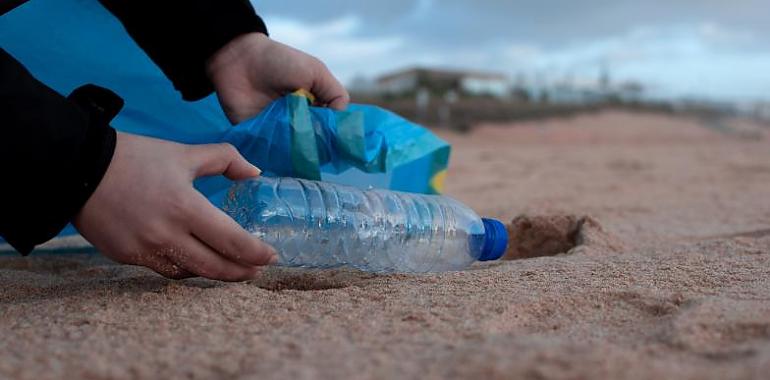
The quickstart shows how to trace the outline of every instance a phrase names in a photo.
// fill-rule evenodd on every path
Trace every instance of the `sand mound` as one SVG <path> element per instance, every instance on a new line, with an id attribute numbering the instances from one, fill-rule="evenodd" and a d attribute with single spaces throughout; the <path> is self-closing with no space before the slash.
<path id="1" fill-rule="evenodd" d="M 508 260 L 546 256 L 550 256 L 562 253 L 578 253 L 617 252 L 622 250 L 624 246 L 620 239 L 607 232 L 598 221 L 589 216 L 563 215 L 548 215 L 534 216 L 520 215 L 512 220 L 508 226 L 509 238 L 509 244 L 504 259 Z"/>

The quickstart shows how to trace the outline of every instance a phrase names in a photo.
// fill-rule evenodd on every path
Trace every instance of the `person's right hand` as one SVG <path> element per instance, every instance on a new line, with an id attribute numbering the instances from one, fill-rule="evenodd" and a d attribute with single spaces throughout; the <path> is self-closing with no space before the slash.
<path id="1" fill-rule="evenodd" d="M 277 259 L 274 249 L 251 235 L 194 189 L 192 182 L 197 177 L 222 174 L 232 179 L 243 179 L 259 175 L 260 171 L 248 162 L 229 144 L 185 145 L 149 138 L 119 133 L 115 153 L 108 169 L 100 184 L 76 217 L 74 223 L 79 232 L 106 256 L 122 263 L 145 266 L 167 277 L 179 279 L 196 275 L 216 280 L 237 281 L 253 278 L 263 265 L 274 263 Z"/>
<path id="2" fill-rule="evenodd" d="M 260 33 L 248 33 L 235 38 L 223 47 L 208 60 L 206 68 L 209 77 L 214 87 L 223 110 L 231 122 L 235 124 L 259 114 L 265 106 L 277 98 L 300 89 L 306 90 L 315 96 L 317 105 L 323 105 L 339 110 L 346 109 L 351 96 L 320 60 L 301 51 L 275 41 Z"/>

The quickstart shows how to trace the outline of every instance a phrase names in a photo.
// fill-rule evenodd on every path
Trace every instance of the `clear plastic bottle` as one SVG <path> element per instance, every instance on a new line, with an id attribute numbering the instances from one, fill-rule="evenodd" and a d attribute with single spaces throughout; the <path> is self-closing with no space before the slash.
<path id="1" fill-rule="evenodd" d="M 443 196 L 403 193 L 377 189 L 364 190 L 330 183 L 289 178 L 262 178 L 237 182 L 231 187 L 225 201 L 224 210 L 248 231 L 275 247 L 279 255 L 279 265 L 298 267 L 326 268 L 347 266 L 370 272 L 433 272 L 461 270 L 478 260 L 495 260 L 502 256 L 507 246 L 507 233 L 503 224 L 497 220 L 480 218 L 470 209 L 459 202 Z"/>

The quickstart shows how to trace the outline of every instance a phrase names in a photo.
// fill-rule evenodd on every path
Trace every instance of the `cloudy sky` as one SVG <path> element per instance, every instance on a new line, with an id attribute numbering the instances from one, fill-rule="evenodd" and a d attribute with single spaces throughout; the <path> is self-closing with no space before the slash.
<path id="1" fill-rule="evenodd" d="M 251 0 L 265 20 L 273 38 L 311 53 L 325 61 L 340 79 L 347 83 L 357 75 L 373 76 L 404 67 L 416 65 L 498 71 L 533 82 L 593 79 L 598 77 L 602 66 L 607 67 L 613 80 L 637 80 L 648 86 L 650 94 L 661 96 L 691 96 L 736 100 L 770 99 L 770 0 L 652 0 L 648 1 L 602 0 L 549 0 L 533 1 L 473 0 L 398 0 L 376 1 L 346 0 L 307 1 Z"/>

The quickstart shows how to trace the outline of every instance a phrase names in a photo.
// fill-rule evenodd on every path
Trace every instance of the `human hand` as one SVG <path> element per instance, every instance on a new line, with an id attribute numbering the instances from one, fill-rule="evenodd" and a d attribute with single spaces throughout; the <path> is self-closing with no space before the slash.
<path id="1" fill-rule="evenodd" d="M 192 181 L 197 177 L 220 174 L 235 180 L 257 176 L 261 171 L 247 162 L 230 144 L 186 145 L 144 137 L 119 133 L 115 153 L 108 169 L 100 184 L 75 218 L 74 224 L 80 233 L 105 255 L 121 263 L 145 266 L 167 277 L 178 279 L 196 275 L 216 280 L 237 281 L 253 278 L 263 265 L 274 263 L 277 259 L 274 249 L 250 234 L 193 188 Z"/>
<path id="2" fill-rule="evenodd" d="M 315 96 L 317 104 L 341 110 L 349 104 L 349 94 L 321 61 L 305 53 L 272 40 L 262 33 L 250 33 L 235 38 L 211 57 L 207 64 L 208 75 L 213 84 L 224 112 L 234 125 L 256 115 L 266 106 L 276 98 L 300 89 L 306 89 Z"/>

